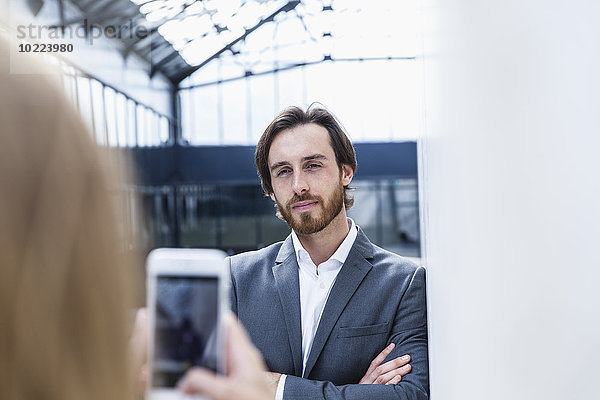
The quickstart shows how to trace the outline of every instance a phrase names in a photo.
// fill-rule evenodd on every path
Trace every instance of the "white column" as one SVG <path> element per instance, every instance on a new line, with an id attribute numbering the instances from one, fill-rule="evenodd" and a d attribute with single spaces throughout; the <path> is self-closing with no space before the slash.
<path id="1" fill-rule="evenodd" d="M 425 125 L 420 148 L 424 257 L 428 270 L 431 393 L 433 400 L 600 399 L 600 1 L 485 0 L 423 0 L 424 36 Z"/>

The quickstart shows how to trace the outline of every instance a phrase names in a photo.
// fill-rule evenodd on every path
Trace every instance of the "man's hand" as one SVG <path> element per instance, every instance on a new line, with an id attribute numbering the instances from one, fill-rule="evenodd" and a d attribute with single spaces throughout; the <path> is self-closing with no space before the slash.
<path id="1" fill-rule="evenodd" d="M 409 373 L 411 369 L 411 365 L 407 363 L 410 361 L 410 356 L 406 355 L 398 357 L 383 364 L 381 364 L 394 348 L 395 344 L 391 343 L 372 361 L 367 371 L 363 377 L 359 382 L 359 384 L 396 384 L 400 382 L 403 376 Z"/>

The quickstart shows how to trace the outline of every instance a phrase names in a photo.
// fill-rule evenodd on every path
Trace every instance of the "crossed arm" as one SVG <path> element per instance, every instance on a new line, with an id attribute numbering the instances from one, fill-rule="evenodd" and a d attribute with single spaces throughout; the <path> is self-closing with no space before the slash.
<path id="1" fill-rule="evenodd" d="M 388 345 L 394 345 L 385 349 L 373 361 L 365 374 L 358 384 L 336 385 L 331 382 L 311 380 L 290 375 L 286 376 L 283 400 L 307 399 L 361 400 L 366 398 L 411 400 L 428 398 L 427 318 L 426 313 L 425 272 L 423 268 L 419 268 L 415 273 L 409 286 L 405 293 L 396 313 L 392 329 L 393 335 L 389 338 Z M 405 355 L 410 355 L 410 365 L 406 366 L 401 357 Z M 272 376 L 271 382 L 276 385 L 279 376 Z M 364 383 L 375 383 L 375 385 L 364 385 Z"/>
<path id="2" fill-rule="evenodd" d="M 179 385 L 179 389 L 185 394 L 204 394 L 215 400 L 228 400 L 232 399 L 245 400 L 271 400 L 275 398 L 275 386 L 264 379 L 264 374 L 273 374 L 266 371 L 264 363 L 260 354 L 250 341 L 243 328 L 238 324 L 233 322 L 234 317 L 226 319 L 227 329 L 227 338 L 226 342 L 228 359 L 227 363 L 228 367 L 227 376 L 222 376 L 201 368 L 192 368 Z M 383 371 L 397 365 L 398 358 L 383 364 L 380 364 L 395 346 L 388 346 L 374 359 L 361 383 L 374 383 L 380 377 L 387 375 Z M 327 388 L 323 393 L 324 398 L 342 398 L 388 398 L 389 391 L 380 393 L 369 390 L 355 390 L 347 397 L 345 388 L 341 386 L 337 389 Z M 301 394 L 297 397 L 287 396 L 289 398 L 310 399 L 315 395 Z M 350 386 L 362 386 L 367 389 L 375 387 L 387 387 L 384 385 L 346 385 Z M 399 362 L 408 366 L 406 359 Z M 302 380 L 303 381 L 319 383 L 314 381 Z M 315 398 L 323 397 L 318 394 Z"/>
<path id="3" fill-rule="evenodd" d="M 394 348 L 396 344 L 392 343 L 382 351 L 378 355 L 371 363 L 365 374 L 358 383 L 361 384 L 396 384 L 400 382 L 403 376 L 410 372 L 411 368 L 409 355 L 405 355 L 391 360 L 384 363 L 384 361 Z M 276 388 L 283 374 L 272 372 L 267 372 L 267 380 L 273 384 Z"/>
<path id="4" fill-rule="evenodd" d="M 415 400 L 428 399 L 427 354 L 427 334 L 414 336 L 409 340 L 416 344 L 420 343 L 420 347 L 424 347 L 424 360 L 421 353 L 414 353 L 418 359 L 413 359 L 411 368 L 413 372 L 404 371 L 399 366 L 402 362 L 398 352 L 392 351 L 386 357 L 389 361 L 377 366 L 380 356 L 374 360 L 360 383 L 383 383 L 392 375 L 392 382 L 388 380 L 387 384 L 359 384 L 335 385 L 330 382 L 309 380 L 294 376 L 287 376 L 283 396 L 284 400 L 306 399 L 349 400 L 378 399 L 384 400 L 389 399 Z M 395 377 L 401 375 L 401 380 Z"/>
<path id="5" fill-rule="evenodd" d="M 394 348 L 395 344 L 391 343 L 372 361 L 364 376 L 360 379 L 359 384 L 376 384 L 391 385 L 398 384 L 402 379 L 402 377 L 409 373 L 411 369 L 410 360 L 410 356 L 406 355 L 392 359 L 384 363 L 384 361 Z M 272 390 L 277 390 L 279 385 L 281 385 L 282 374 L 273 372 L 266 372 L 267 376 L 267 382 Z"/>

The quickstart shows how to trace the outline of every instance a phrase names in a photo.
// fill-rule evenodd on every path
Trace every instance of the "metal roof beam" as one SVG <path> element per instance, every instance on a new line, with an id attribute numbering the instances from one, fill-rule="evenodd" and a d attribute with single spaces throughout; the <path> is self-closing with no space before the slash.
<path id="1" fill-rule="evenodd" d="M 223 53 L 228 50 L 231 50 L 231 47 L 240 41 L 244 40 L 249 35 L 265 23 L 273 21 L 275 16 L 283 12 L 290 12 L 300 4 L 300 0 L 292 0 L 280 8 L 264 19 L 263 19 L 253 27 L 246 30 L 244 34 L 230 43 L 201 63 L 199 65 L 187 68 L 175 75 L 172 80 L 175 84 L 179 84 L 184 79 L 213 60 L 219 57 Z M 152 68 L 160 69 L 162 66 L 170 61 L 168 58 Z"/>

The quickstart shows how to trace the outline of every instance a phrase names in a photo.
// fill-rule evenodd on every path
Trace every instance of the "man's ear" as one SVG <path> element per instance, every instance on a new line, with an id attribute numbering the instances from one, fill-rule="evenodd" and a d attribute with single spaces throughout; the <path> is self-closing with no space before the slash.
<path id="1" fill-rule="evenodd" d="M 347 164 L 342 164 L 342 182 L 343 186 L 345 186 L 349 185 L 352 180 L 354 172 L 351 166 Z"/>
<path id="2" fill-rule="evenodd" d="M 275 203 L 276 201 L 276 199 L 274 194 L 273 192 L 269 194 L 269 196 Z"/>

